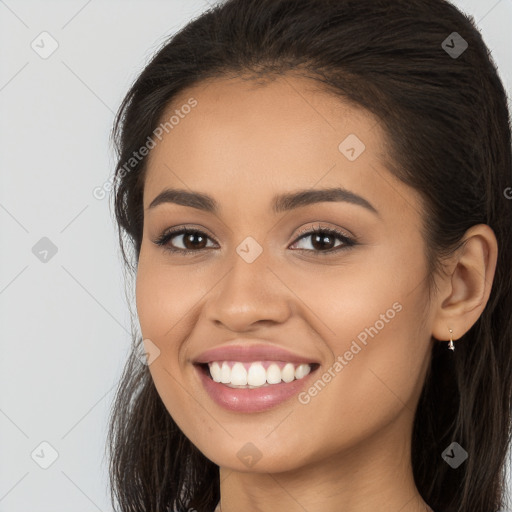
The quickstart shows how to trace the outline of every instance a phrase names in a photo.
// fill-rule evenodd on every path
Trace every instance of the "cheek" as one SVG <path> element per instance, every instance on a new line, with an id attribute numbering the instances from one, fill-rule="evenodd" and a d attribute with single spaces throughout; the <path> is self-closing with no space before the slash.
<path id="1" fill-rule="evenodd" d="M 163 334 L 163 330 L 167 322 L 168 327 L 172 319 L 166 315 L 172 308 L 173 297 L 172 288 L 169 288 L 166 279 L 166 274 L 162 272 L 158 263 L 151 255 L 150 251 L 146 250 L 143 242 L 140 254 L 136 279 L 136 300 L 137 312 L 144 338 L 153 338 Z M 164 292 L 166 289 L 165 300 L 162 300 Z"/>
<path id="2" fill-rule="evenodd" d="M 313 384 L 301 397 L 302 413 L 317 419 L 309 428 L 319 436 L 329 430 L 335 443 L 354 442 L 386 425 L 403 410 L 412 414 L 422 386 L 430 345 L 430 332 L 421 329 L 421 321 L 428 314 L 426 283 L 417 277 L 425 274 L 424 263 L 420 255 L 405 267 L 397 264 L 395 255 L 382 253 L 371 265 L 351 266 L 349 273 L 341 268 L 328 279 L 304 281 L 294 288 L 297 295 L 307 298 L 318 317 L 315 322 L 332 357 Z"/>
<path id="3" fill-rule="evenodd" d="M 382 280 L 373 282 L 380 288 L 372 295 L 372 300 L 366 300 L 370 295 L 368 290 L 360 290 L 350 298 L 338 298 L 338 314 L 325 319 L 337 334 L 326 340 L 333 352 L 332 362 L 318 375 L 317 379 L 301 398 L 304 415 L 317 418 L 310 427 L 318 436 L 325 435 L 328 428 L 332 446 L 349 446 L 383 428 L 401 414 L 410 414 L 412 418 L 422 385 L 430 346 L 429 332 L 421 332 L 418 326 L 425 311 L 424 288 L 419 286 L 413 294 L 406 285 L 401 291 Z"/>
<path id="4" fill-rule="evenodd" d="M 193 306 L 199 302 L 201 297 L 205 293 L 204 278 L 194 275 L 194 271 L 189 267 L 184 271 L 185 267 L 167 265 L 160 255 L 141 250 L 136 280 L 136 306 L 143 336 L 149 338 L 158 338 L 169 343 L 183 330 L 188 318 L 193 310 Z"/>
<path id="5" fill-rule="evenodd" d="M 183 341 L 193 329 L 196 321 L 193 307 L 205 293 L 203 288 L 190 273 L 181 271 L 179 267 L 173 268 L 168 266 L 148 251 L 141 250 L 136 279 L 136 307 L 143 339 L 148 339 L 158 347 L 160 353 L 148 367 L 156 389 L 166 408 L 181 429 L 188 432 L 192 428 L 189 424 L 190 396 L 186 391 L 180 358 Z M 205 423 L 196 417 L 196 422 Z M 187 366 L 186 371 L 193 371 Z M 211 427 L 201 425 L 206 429 Z"/>

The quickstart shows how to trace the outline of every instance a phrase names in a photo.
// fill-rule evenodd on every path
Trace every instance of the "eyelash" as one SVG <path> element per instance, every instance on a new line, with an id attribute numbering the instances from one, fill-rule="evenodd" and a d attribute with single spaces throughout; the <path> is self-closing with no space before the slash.
<path id="1" fill-rule="evenodd" d="M 303 230 L 299 233 L 292 245 L 296 244 L 300 239 L 317 234 L 326 234 L 330 236 L 334 236 L 342 241 L 343 245 L 323 251 L 307 249 L 294 249 L 296 250 L 309 253 L 313 252 L 319 255 L 326 256 L 331 255 L 340 251 L 348 249 L 358 244 L 355 240 L 348 237 L 340 231 L 334 228 L 313 227 Z M 207 234 L 197 229 L 179 228 L 168 229 L 154 241 L 155 244 L 162 247 L 166 251 L 173 253 L 179 253 L 183 255 L 189 255 L 193 253 L 198 253 L 207 249 L 206 248 L 195 250 L 175 248 L 168 244 L 171 239 L 179 235 L 196 234 L 210 238 Z"/>

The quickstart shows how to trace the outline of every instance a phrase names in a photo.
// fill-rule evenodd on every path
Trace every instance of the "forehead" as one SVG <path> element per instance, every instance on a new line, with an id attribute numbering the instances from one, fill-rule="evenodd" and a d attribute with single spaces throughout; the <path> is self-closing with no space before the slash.
<path id="1" fill-rule="evenodd" d="M 379 189 L 382 185 L 374 174 L 385 172 L 382 165 L 385 147 L 385 136 L 376 118 L 370 113 L 322 89 L 318 82 L 303 77 L 283 76 L 276 79 L 259 83 L 241 78 L 218 79 L 202 82 L 181 92 L 167 108 L 162 118 L 163 123 L 174 115 L 175 121 L 163 134 L 162 138 L 150 152 L 144 190 L 144 209 L 148 207 L 155 196 L 165 187 L 191 189 L 219 197 L 238 198 L 238 206 L 245 201 L 260 202 L 264 208 L 276 191 L 341 186 L 375 197 L 374 204 L 379 202 Z M 184 108 L 192 102 L 196 102 L 193 108 Z"/>

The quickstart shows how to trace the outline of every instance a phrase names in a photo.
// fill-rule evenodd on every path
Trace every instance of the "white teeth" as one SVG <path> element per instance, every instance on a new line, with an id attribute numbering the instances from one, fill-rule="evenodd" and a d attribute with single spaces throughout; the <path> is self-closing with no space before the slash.
<path id="1" fill-rule="evenodd" d="M 236 362 L 233 366 L 231 370 L 231 384 L 238 385 L 247 385 L 247 371 L 241 362 Z"/>
<path id="2" fill-rule="evenodd" d="M 261 386 L 266 383 L 266 371 L 264 367 L 260 364 L 252 364 L 249 368 L 247 375 L 247 384 L 254 386 Z"/>
<path id="3" fill-rule="evenodd" d="M 306 364 L 300 364 L 295 370 L 295 377 L 296 379 L 300 379 L 310 373 L 311 369 L 310 365 Z"/>
<path id="4" fill-rule="evenodd" d="M 281 372 L 282 378 L 283 381 L 287 383 L 292 381 L 293 379 L 294 381 L 295 373 L 295 369 L 292 363 L 287 363 Z"/>
<path id="5" fill-rule="evenodd" d="M 218 363 L 217 362 L 213 362 L 210 366 L 210 371 L 212 378 L 215 382 L 220 382 L 221 380 L 221 371 Z"/>
<path id="6" fill-rule="evenodd" d="M 266 386 L 273 384 L 278 384 L 282 381 L 288 383 L 296 379 L 301 379 L 310 373 L 312 367 L 308 364 L 300 364 L 296 366 L 291 363 L 286 363 L 282 370 L 277 363 L 271 363 L 266 370 L 261 362 L 257 362 L 251 363 L 247 371 L 242 362 L 235 362 L 231 368 L 226 361 L 220 362 L 216 361 L 208 364 L 212 378 L 215 382 L 219 382 L 227 385 L 230 387 L 245 387 L 250 388 Z"/>
<path id="7" fill-rule="evenodd" d="M 272 384 L 277 384 L 281 382 L 281 371 L 278 365 L 274 363 L 273 363 L 269 365 L 269 366 L 266 373 L 267 374 L 266 379 L 267 383 Z"/>
<path id="8" fill-rule="evenodd" d="M 220 382 L 223 383 L 230 383 L 231 377 L 231 370 L 227 362 L 223 362 L 221 370 L 221 375 Z"/>

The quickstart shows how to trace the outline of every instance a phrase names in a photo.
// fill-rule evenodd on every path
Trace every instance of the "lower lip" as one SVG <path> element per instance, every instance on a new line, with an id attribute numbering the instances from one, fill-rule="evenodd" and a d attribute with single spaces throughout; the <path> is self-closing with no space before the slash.
<path id="1" fill-rule="evenodd" d="M 301 379 L 296 379 L 288 383 L 274 384 L 258 388 L 231 388 L 221 383 L 216 382 L 207 375 L 200 366 L 194 365 L 204 387 L 212 399 L 219 405 L 229 410 L 239 412 L 247 413 L 264 411 L 280 404 L 284 402 L 300 392 L 310 380 L 311 376 L 316 373 L 317 368 Z"/>

